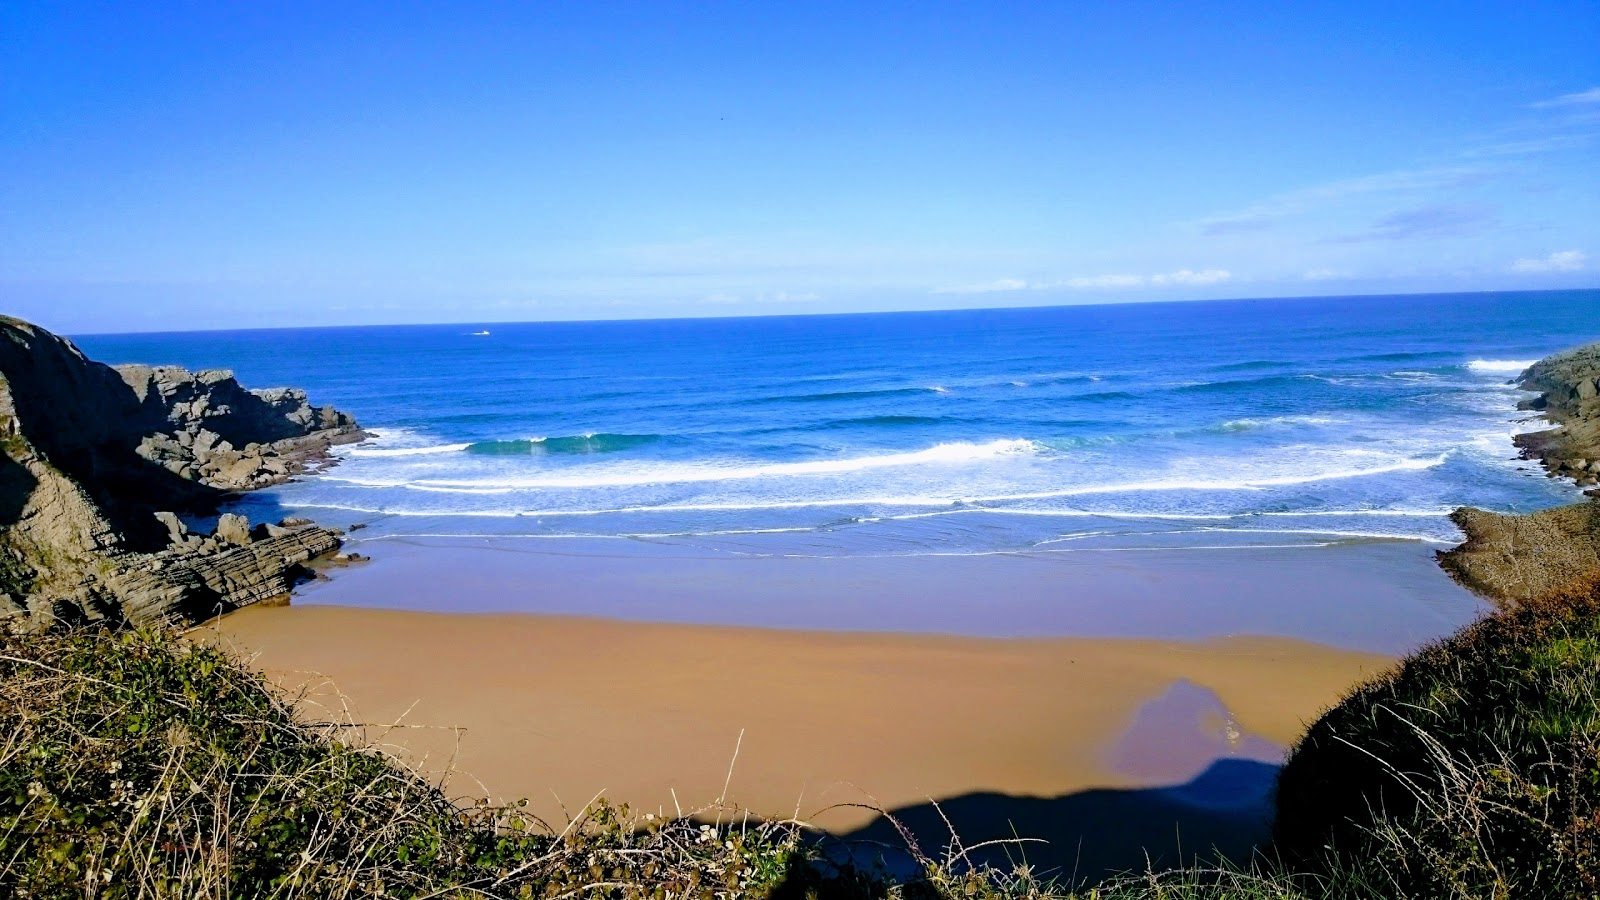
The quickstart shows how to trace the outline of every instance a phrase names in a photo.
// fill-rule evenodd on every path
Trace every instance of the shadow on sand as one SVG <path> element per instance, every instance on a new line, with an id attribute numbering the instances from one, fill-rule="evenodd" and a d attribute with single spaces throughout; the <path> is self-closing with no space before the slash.
<path id="1" fill-rule="evenodd" d="M 893 810 L 858 830 L 826 840 L 829 858 L 870 869 L 876 867 L 904 878 L 919 868 L 903 834 L 911 836 L 924 856 L 940 862 L 969 848 L 956 867 L 991 865 L 1008 869 L 1025 861 L 1036 875 L 1087 885 L 1116 874 L 1212 861 L 1220 856 L 1237 861 L 1247 860 L 1269 837 L 1277 766 L 1247 759 L 1220 759 L 1186 784 L 1144 789 L 1095 789 L 1053 798 L 1018 797 L 995 793 L 975 793 Z M 984 844 L 1018 837 L 1032 839 L 1024 843 Z"/>

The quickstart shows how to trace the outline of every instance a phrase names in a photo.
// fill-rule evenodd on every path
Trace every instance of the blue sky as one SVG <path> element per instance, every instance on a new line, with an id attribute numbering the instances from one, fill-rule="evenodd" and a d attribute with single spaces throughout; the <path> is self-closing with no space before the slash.
<path id="1" fill-rule="evenodd" d="M 4 3 L 0 14 L 0 309 L 70 332 L 281 325 L 727 315 L 1330 294 L 1583 287 L 1600 285 L 1600 3 L 935 3 L 675 4 L 595 3 Z"/>

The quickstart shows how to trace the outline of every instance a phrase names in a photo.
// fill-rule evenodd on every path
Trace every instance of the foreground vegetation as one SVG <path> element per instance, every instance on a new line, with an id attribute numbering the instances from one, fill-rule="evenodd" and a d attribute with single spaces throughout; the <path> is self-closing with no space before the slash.
<path id="1" fill-rule="evenodd" d="M 1386 675 L 1361 686 L 1308 730 L 1281 775 L 1274 846 L 1285 858 L 1313 868 L 1357 867 L 1394 897 L 1600 897 L 1600 598 L 1585 596 L 1552 600 L 1484 620 L 1448 640 L 1422 650 Z"/>
<path id="2" fill-rule="evenodd" d="M 664 820 L 597 803 L 570 823 L 543 823 L 515 806 L 458 805 L 436 785 L 373 748 L 351 722 L 312 722 L 238 659 L 165 633 L 88 631 L 0 638 L 0 896 L 140 898 L 247 897 L 719 897 L 1094 898 L 1098 900 L 1310 900 L 1314 898 L 1600 897 L 1600 599 L 1579 598 L 1494 617 L 1414 656 L 1389 675 L 1361 687 L 1314 726 L 1292 756 L 1282 778 L 1275 848 L 1248 865 L 1137 875 L 1074 893 L 1022 869 L 1002 871 L 965 866 L 959 851 L 892 876 L 791 821 L 758 821 L 733 810 L 706 810 L 699 819 Z"/>

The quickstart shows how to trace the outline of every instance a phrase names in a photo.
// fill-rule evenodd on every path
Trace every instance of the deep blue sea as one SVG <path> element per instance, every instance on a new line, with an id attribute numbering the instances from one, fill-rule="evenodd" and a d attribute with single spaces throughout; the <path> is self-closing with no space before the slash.
<path id="1" fill-rule="evenodd" d="M 1510 435 L 1529 428 L 1510 379 L 1539 356 L 1600 337 L 1600 291 L 1205 302 L 1002 310 L 703 320 L 370 327 L 76 337 L 83 350 L 101 361 L 232 368 L 248 387 L 295 385 L 353 414 L 379 438 L 344 450 L 336 467 L 243 501 L 246 513 L 298 512 L 330 524 L 366 523 L 363 539 L 421 535 L 525 536 L 559 551 L 560 540 L 583 536 L 747 554 L 880 555 L 1304 545 L 1388 538 L 1453 544 L 1460 537 L 1444 515 L 1458 504 L 1521 512 L 1572 500 L 1578 492 L 1516 459 Z"/>

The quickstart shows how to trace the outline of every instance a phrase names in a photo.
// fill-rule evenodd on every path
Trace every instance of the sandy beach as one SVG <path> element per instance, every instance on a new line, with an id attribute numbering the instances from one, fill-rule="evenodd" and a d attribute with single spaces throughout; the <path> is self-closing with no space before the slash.
<path id="1" fill-rule="evenodd" d="M 358 540 L 372 563 L 330 570 L 286 607 L 245 609 L 206 626 L 213 638 L 238 647 L 281 683 L 375 726 L 380 741 L 449 781 L 453 793 L 504 800 L 527 798 L 537 813 L 558 824 L 598 795 L 667 815 L 723 800 L 763 815 L 799 816 L 837 834 L 897 841 L 876 809 L 909 823 L 921 841 L 941 842 L 947 814 L 967 843 L 1025 834 L 1050 840 L 1029 857 L 1062 869 L 1139 867 L 1144 858 L 1219 847 L 1237 857 L 1265 834 L 1276 767 L 1304 727 L 1352 686 L 1408 650 L 1473 620 L 1484 607 L 1441 573 L 1423 544 L 1373 541 L 1324 547 L 879 557 L 745 557 L 622 541 L 536 542 L 511 539 Z"/>
<path id="2" fill-rule="evenodd" d="M 347 705 L 358 720 L 378 726 L 371 734 L 434 773 L 450 772 L 450 790 L 465 795 L 528 799 L 539 814 L 558 822 L 599 794 L 668 814 L 724 799 L 767 815 L 799 815 L 838 833 L 872 827 L 873 811 L 838 804 L 870 804 L 915 821 L 930 799 L 945 802 L 967 841 L 1006 836 L 1003 829 L 1050 833 L 1056 848 L 1034 854 L 1067 866 L 1064 845 L 1086 866 L 1136 864 L 1139 860 L 1096 857 L 1099 842 L 1127 849 L 1118 829 L 1144 829 L 1155 843 L 1168 843 L 1181 823 L 1185 848 L 1201 849 L 1210 838 L 1239 847 L 1262 831 L 1266 788 L 1285 744 L 1355 681 L 1386 666 L 1391 658 L 1283 638 L 1241 637 L 1196 641 L 1074 638 L 992 639 L 926 635 L 791 631 L 511 614 L 446 614 L 308 605 L 242 610 L 197 632 L 256 656 L 256 663 L 291 689 L 310 688 L 314 702 Z M 1126 804 L 1124 822 L 1100 808 L 1078 821 L 1063 821 L 1061 804 Z"/>

